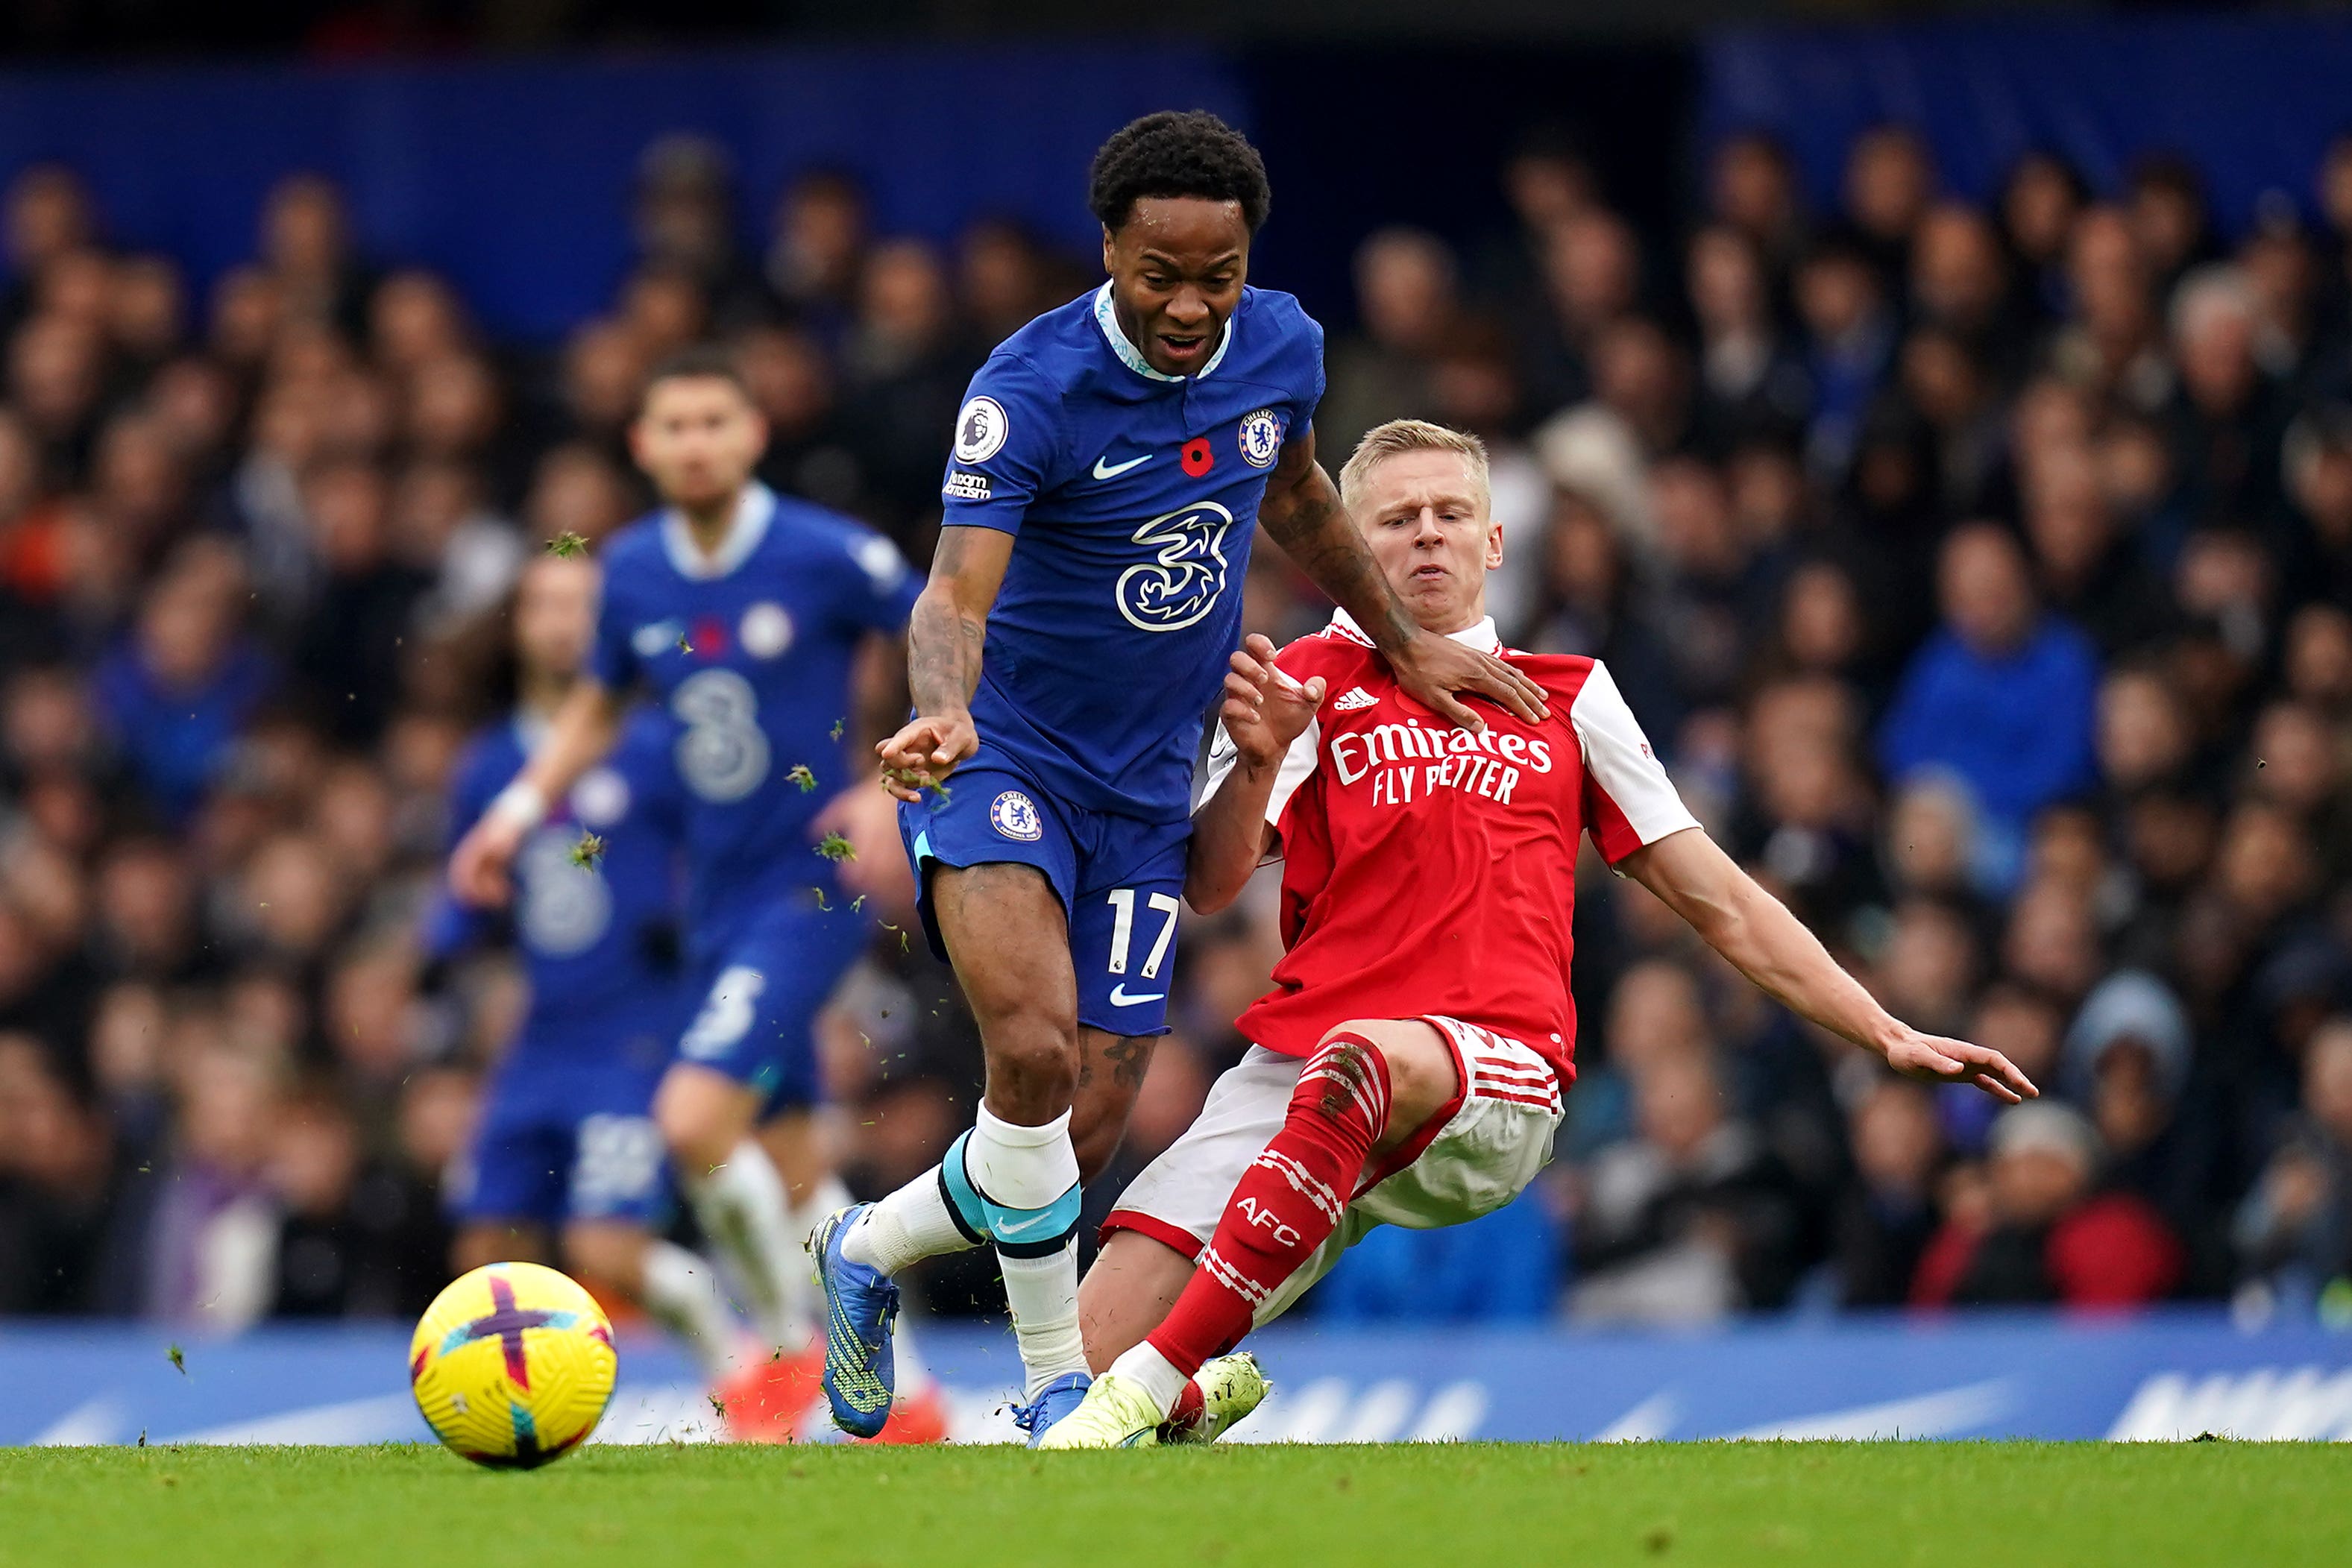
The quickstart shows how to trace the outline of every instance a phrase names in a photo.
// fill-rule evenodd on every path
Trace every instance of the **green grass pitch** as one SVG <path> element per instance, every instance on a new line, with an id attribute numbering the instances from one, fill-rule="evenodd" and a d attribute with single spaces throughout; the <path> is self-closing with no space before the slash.
<path id="1" fill-rule="evenodd" d="M 477 1564 L 484 1568 L 755 1563 L 844 1568 L 1015 1564 L 1422 1564 L 1433 1568 L 1641 1563 L 1703 1563 L 2261 1564 L 2352 1563 L 2352 1451 L 2339 1446 L 2210 1443 L 2180 1446 L 1998 1443 L 1244 1447 L 1044 1457 L 1015 1449 L 596 1448 L 533 1474 L 480 1471 L 435 1448 L 0 1449 L 0 1563 L 176 1568 Z"/>

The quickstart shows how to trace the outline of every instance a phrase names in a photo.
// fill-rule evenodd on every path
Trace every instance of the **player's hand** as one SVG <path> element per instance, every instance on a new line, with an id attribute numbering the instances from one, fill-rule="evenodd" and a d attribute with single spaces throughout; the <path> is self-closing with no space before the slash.
<path id="1" fill-rule="evenodd" d="M 969 712 L 932 716 L 919 716 L 876 747 L 884 771 L 883 785 L 893 797 L 910 803 L 919 801 L 922 787 L 941 781 L 959 764 L 976 753 L 981 740 Z"/>
<path id="2" fill-rule="evenodd" d="M 1486 727 L 1484 720 L 1454 695 L 1473 691 L 1489 697 L 1527 723 L 1539 723 L 1550 716 L 1547 694 L 1539 685 L 1496 655 L 1477 651 L 1452 639 L 1424 631 L 1395 653 L 1387 655 L 1401 685 L 1412 697 L 1460 727 L 1477 733 Z"/>
<path id="3" fill-rule="evenodd" d="M 1251 634 L 1231 658 L 1220 716 L 1243 764 L 1256 770 L 1278 766 L 1291 745 L 1313 719 L 1326 693 L 1326 682 L 1318 675 L 1301 685 L 1276 665 L 1274 643 L 1263 634 Z"/>
<path id="4" fill-rule="evenodd" d="M 488 908 L 504 907 L 511 895 L 509 870 L 526 832 L 514 820 L 493 812 L 482 817 L 459 842 L 450 858 L 446 880 L 453 896 L 462 904 Z"/>
<path id="5" fill-rule="evenodd" d="M 2039 1095 L 2039 1090 L 2025 1074 L 1999 1051 L 1962 1040 L 1928 1035 L 1906 1028 L 1886 1051 L 1887 1064 L 1905 1076 L 1920 1081 L 1970 1083 L 2006 1104 L 2016 1104 Z"/>

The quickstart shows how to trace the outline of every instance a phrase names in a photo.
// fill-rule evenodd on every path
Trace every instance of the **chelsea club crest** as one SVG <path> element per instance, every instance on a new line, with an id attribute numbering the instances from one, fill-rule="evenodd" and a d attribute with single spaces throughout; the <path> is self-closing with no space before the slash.
<path id="1" fill-rule="evenodd" d="M 1282 428 L 1274 410 L 1263 407 L 1244 416 L 1238 424 L 1238 445 L 1243 460 L 1252 467 L 1263 469 L 1272 465 L 1278 455 L 1282 440 Z"/>
<path id="2" fill-rule="evenodd" d="M 1023 792 L 1008 790 L 999 795 L 992 804 L 990 815 L 992 824 L 1003 836 L 1022 841 L 1034 841 L 1042 836 L 1042 824 L 1038 811 L 1030 799 Z"/>

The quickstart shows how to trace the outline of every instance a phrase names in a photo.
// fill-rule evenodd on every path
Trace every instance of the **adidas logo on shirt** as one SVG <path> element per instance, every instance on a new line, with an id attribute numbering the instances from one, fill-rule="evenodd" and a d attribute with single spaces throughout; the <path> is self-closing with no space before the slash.
<path id="1" fill-rule="evenodd" d="M 1338 697 L 1332 705 L 1335 712 L 1350 712 L 1377 706 L 1378 699 L 1360 686 L 1354 686 Z"/>

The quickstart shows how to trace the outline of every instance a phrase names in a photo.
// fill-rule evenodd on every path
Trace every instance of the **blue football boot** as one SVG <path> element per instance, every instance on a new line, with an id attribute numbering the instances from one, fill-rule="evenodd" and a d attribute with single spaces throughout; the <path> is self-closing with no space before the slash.
<path id="1" fill-rule="evenodd" d="M 1062 1375 L 1046 1385 L 1030 1404 L 1013 1406 L 1014 1426 L 1028 1433 L 1028 1447 L 1038 1448 L 1049 1429 L 1079 1407 L 1093 1382 L 1089 1374 L 1079 1372 Z"/>
<path id="2" fill-rule="evenodd" d="M 869 1205 L 858 1204 L 836 1212 L 823 1222 L 809 1241 L 825 1302 L 825 1352 L 822 1382 L 835 1426 L 852 1436 L 869 1439 L 880 1433 L 891 1411 L 896 1388 L 891 1331 L 899 1308 L 899 1291 L 890 1278 L 870 1266 L 850 1260 L 841 1251 L 841 1241 Z"/>

